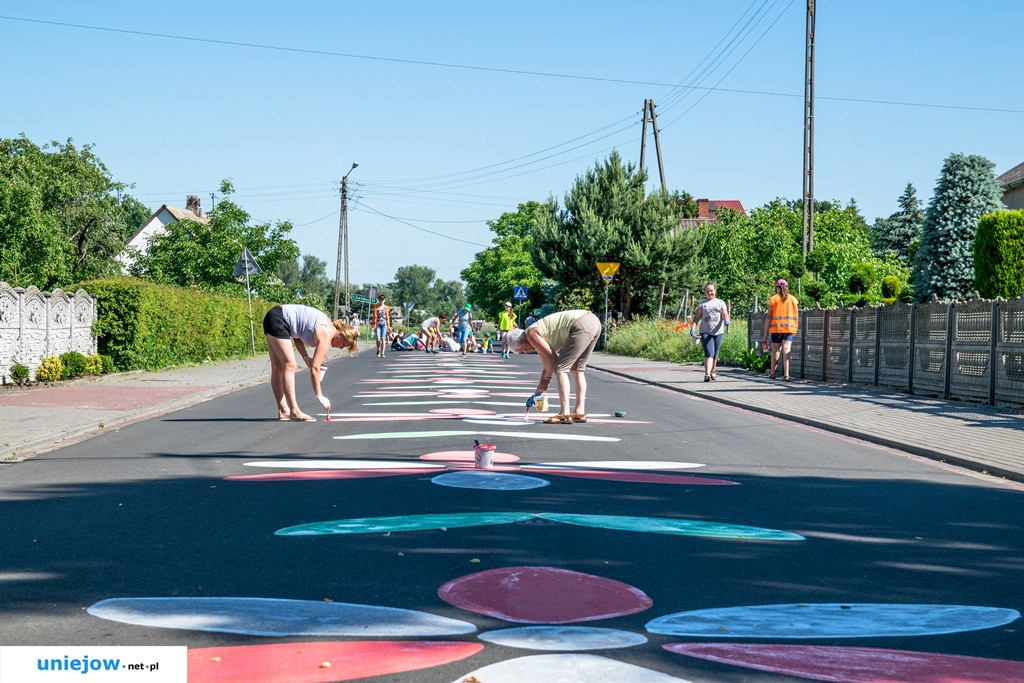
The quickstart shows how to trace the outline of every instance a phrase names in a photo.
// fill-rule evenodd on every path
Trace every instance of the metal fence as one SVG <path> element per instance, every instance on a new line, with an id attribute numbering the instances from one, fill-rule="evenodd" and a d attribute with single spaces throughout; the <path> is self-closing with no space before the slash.
<path id="1" fill-rule="evenodd" d="M 1024 405 L 1024 302 L 1023 298 L 1012 300 L 983 300 L 978 298 L 967 302 L 908 304 L 865 308 L 805 309 L 800 312 L 799 331 L 793 342 L 790 369 L 792 375 L 807 379 L 883 386 L 917 394 L 998 404 Z M 758 343 L 763 332 L 765 312 L 755 311 L 748 316 L 748 347 Z"/>

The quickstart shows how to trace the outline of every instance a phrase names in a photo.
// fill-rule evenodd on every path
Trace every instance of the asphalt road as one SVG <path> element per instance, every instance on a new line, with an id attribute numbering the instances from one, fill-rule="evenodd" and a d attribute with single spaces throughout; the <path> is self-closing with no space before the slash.
<path id="1" fill-rule="evenodd" d="M 538 666 L 608 665 L 605 680 L 642 680 L 614 669 L 619 662 L 688 681 L 787 681 L 782 645 L 820 645 L 819 657 L 852 660 L 854 652 L 836 647 L 869 648 L 885 660 L 888 651 L 934 653 L 1000 660 L 1024 660 L 1024 624 L 1012 614 L 1024 606 L 1024 487 L 609 375 L 590 372 L 587 424 L 557 425 L 480 422 L 430 410 L 475 410 L 517 416 L 537 380 L 538 360 L 413 354 L 332 362 L 324 383 L 335 419 L 307 424 L 277 422 L 269 387 L 253 387 L 0 469 L 0 645 L 187 645 L 191 650 L 284 643 L 394 640 L 483 644 L 468 657 L 421 670 L 368 677 L 373 681 L 456 681 L 486 666 L 538 655 L 564 654 L 568 659 L 533 661 Z M 217 603 L 220 616 L 191 622 L 129 623 L 88 613 L 103 600 L 113 614 L 145 613 L 144 603 L 117 604 L 125 598 L 172 598 L 194 612 L 203 606 L 196 598 L 269 599 L 380 606 L 397 631 L 389 637 L 264 635 L 206 630 L 232 609 L 235 626 L 254 621 L 255 600 Z M 611 472 L 584 478 L 535 469 L 459 475 L 442 486 L 447 468 L 353 479 L 327 466 L 364 460 L 424 465 L 424 454 L 455 451 L 468 458 L 475 437 L 519 458 L 514 466 L 585 462 L 578 469 Z M 424 630 L 400 634 L 398 610 L 412 610 L 472 624 L 473 632 L 437 636 Z M 373 532 L 283 536 L 279 531 L 313 523 L 399 516 L 414 529 L 383 519 Z M 751 644 L 773 657 L 767 671 L 665 650 L 672 643 L 725 646 L 716 656 L 752 657 Z M 651 632 L 652 620 L 692 610 L 776 606 L 713 614 L 707 631 Z M 481 635 L 540 623 L 542 637 L 561 643 L 544 651 Z M 582 643 L 595 637 L 647 642 L 584 651 Z M 301 376 L 298 382 L 304 410 L 321 414 Z M 258 468 L 252 462 L 333 460 L 307 469 L 294 462 Z M 807 615 L 813 635 L 801 629 L 782 604 Z M 478 526 L 480 513 L 500 513 L 500 521 Z M 790 658 L 808 665 L 807 651 L 793 651 Z M 1017 681 L 1014 671 L 988 680 Z M 549 437 L 608 438 L 591 442 Z"/>

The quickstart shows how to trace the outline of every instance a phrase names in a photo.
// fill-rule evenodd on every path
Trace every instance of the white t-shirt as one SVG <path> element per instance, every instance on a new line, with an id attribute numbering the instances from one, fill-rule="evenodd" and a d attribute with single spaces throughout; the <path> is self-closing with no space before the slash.
<path id="1" fill-rule="evenodd" d="M 724 334 L 723 313 L 727 311 L 727 307 L 725 301 L 717 298 L 711 300 L 705 299 L 698 304 L 698 308 L 701 312 L 701 319 L 699 329 L 700 334 L 717 335 Z"/>

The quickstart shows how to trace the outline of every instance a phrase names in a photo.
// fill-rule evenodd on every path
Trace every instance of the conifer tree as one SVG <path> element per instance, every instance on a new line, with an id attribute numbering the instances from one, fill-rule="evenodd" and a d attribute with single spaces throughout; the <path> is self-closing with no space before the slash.
<path id="1" fill-rule="evenodd" d="M 911 250 L 913 242 L 919 238 L 926 213 L 921 209 L 921 201 L 917 199 L 915 187 L 909 182 L 904 192 L 898 200 L 899 210 L 886 218 L 878 218 L 871 229 L 871 244 L 873 252 L 880 257 L 884 257 L 886 253 L 892 251 L 903 264 L 911 264 Z"/>
<path id="2" fill-rule="evenodd" d="M 914 287 L 918 300 L 924 300 L 935 294 L 941 299 L 965 300 L 971 296 L 974 282 L 973 244 L 980 216 L 1001 209 L 1002 189 L 993 172 L 994 164 L 980 155 L 951 154 L 945 161 L 932 199 L 928 206 L 920 240 L 920 247 L 914 259 Z"/>

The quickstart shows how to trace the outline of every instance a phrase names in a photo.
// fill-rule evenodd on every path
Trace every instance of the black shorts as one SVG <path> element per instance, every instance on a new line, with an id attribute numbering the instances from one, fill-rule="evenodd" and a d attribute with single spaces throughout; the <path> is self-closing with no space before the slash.
<path id="1" fill-rule="evenodd" d="M 275 306 L 268 311 L 263 320 L 263 330 L 266 335 L 280 339 L 291 339 L 291 332 L 283 316 L 283 311 L 281 306 Z"/>

